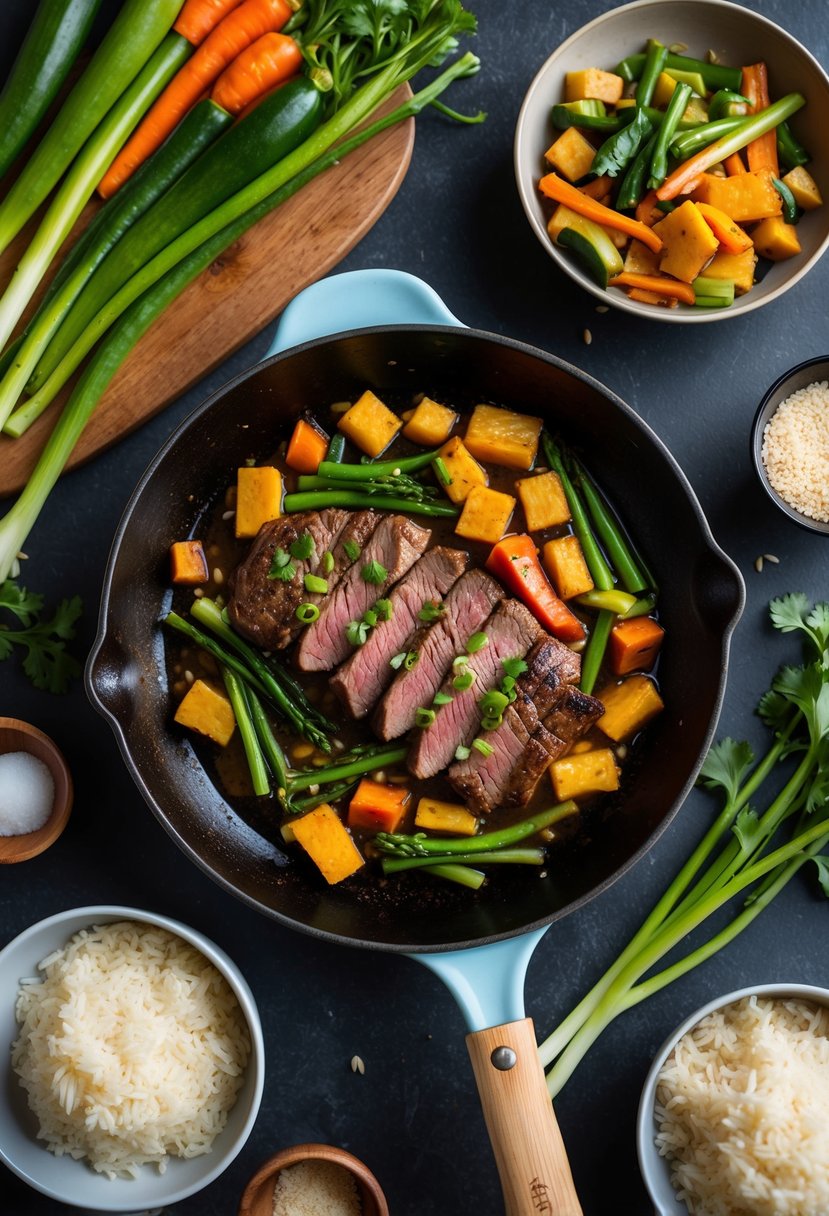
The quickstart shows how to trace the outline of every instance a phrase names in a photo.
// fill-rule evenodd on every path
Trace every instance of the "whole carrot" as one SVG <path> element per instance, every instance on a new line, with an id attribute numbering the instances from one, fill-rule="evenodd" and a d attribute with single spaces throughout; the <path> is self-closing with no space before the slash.
<path id="1" fill-rule="evenodd" d="M 742 82 L 741 86 L 744 96 L 752 103 L 751 113 L 755 114 L 767 108 L 770 104 L 767 68 L 764 61 L 742 68 Z M 756 172 L 763 169 L 769 169 L 776 178 L 780 175 L 776 134 L 771 130 L 753 141 L 747 146 L 747 156 L 749 171 Z"/>
<path id="2" fill-rule="evenodd" d="M 173 26 L 175 31 L 183 36 L 194 46 L 198 46 L 227 15 L 233 9 L 239 6 L 243 0 L 187 0 Z"/>
<path id="3" fill-rule="evenodd" d="M 298 45 L 291 37 L 278 33 L 268 33 L 253 43 L 234 60 L 218 79 L 211 94 L 211 99 L 231 114 L 239 114 L 252 103 L 288 79 L 298 71 L 302 61 L 302 54 Z"/>

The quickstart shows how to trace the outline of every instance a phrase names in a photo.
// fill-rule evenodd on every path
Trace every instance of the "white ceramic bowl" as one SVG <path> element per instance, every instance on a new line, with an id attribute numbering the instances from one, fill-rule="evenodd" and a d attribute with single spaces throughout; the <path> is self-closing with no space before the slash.
<path id="1" fill-rule="evenodd" d="M 520 111 L 515 132 L 514 163 L 518 190 L 527 217 L 542 246 L 564 272 L 603 302 L 636 315 L 673 323 L 702 323 L 742 315 L 781 296 L 803 277 L 829 246 L 829 126 L 825 117 L 829 109 L 829 77 L 813 56 L 791 35 L 766 18 L 728 0 L 638 0 L 606 12 L 575 32 L 551 54 L 532 81 Z M 688 56 L 702 58 L 712 48 L 724 64 L 739 65 L 765 60 L 768 65 L 772 100 L 794 90 L 803 93 L 807 103 L 792 119 L 793 129 L 814 160 L 808 166 L 826 200 L 823 207 L 804 216 L 797 228 L 802 251 L 796 257 L 772 265 L 763 279 L 726 309 L 698 309 L 681 303 L 675 310 L 632 301 L 618 289 L 603 290 L 576 264 L 569 253 L 554 246 L 545 228 L 549 212 L 536 184 L 545 171 L 543 155 L 555 137 L 550 118 L 551 106 L 563 99 L 565 72 L 593 66 L 611 70 L 622 58 L 642 50 L 651 36 L 667 44 L 686 43 Z"/>
<path id="2" fill-rule="evenodd" d="M 6 1100 L 0 1106 L 0 1159 L 25 1182 L 53 1199 L 97 1212 L 139 1212 L 173 1205 L 207 1186 L 229 1166 L 247 1141 L 259 1109 L 264 1081 L 264 1044 L 258 1011 L 252 993 L 238 968 L 226 954 L 202 934 L 174 920 L 142 910 L 114 905 L 102 905 L 67 910 L 34 924 L 9 943 L 0 953 L 0 1043 L 4 1052 L 0 1084 Z M 20 980 L 37 974 L 37 963 L 83 928 L 119 920 L 131 920 L 164 928 L 189 942 L 204 954 L 226 979 L 237 998 L 250 1030 L 251 1052 L 245 1080 L 225 1126 L 208 1154 L 187 1160 L 172 1158 L 161 1175 L 155 1167 L 145 1166 L 137 1179 L 109 1179 L 94 1172 L 85 1162 L 53 1155 L 37 1137 L 37 1124 L 28 1106 L 26 1095 L 12 1069 L 10 1047 L 18 1032 L 13 1009 Z"/>
<path id="3" fill-rule="evenodd" d="M 708 1014 L 750 996 L 775 999 L 796 999 L 829 1007 L 829 989 L 811 985 L 779 983 L 760 987 L 746 987 L 711 1001 L 690 1015 L 669 1037 L 656 1054 L 642 1091 L 637 1118 L 637 1150 L 641 1175 L 654 1205 L 656 1216 L 688 1216 L 688 1207 L 678 1199 L 670 1178 L 670 1169 L 667 1159 L 659 1155 L 655 1143 L 656 1125 L 653 1114 L 658 1076 L 664 1064 L 680 1039 Z"/>

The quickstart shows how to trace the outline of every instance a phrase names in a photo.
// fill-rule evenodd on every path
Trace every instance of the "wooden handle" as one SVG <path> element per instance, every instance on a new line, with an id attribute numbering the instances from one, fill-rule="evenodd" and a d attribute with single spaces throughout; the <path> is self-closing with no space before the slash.
<path id="1" fill-rule="evenodd" d="M 582 1216 L 565 1148 L 546 1087 L 544 1073 L 540 1063 L 532 1020 L 528 1018 L 470 1034 L 466 1040 L 504 1194 L 506 1216 Z"/>

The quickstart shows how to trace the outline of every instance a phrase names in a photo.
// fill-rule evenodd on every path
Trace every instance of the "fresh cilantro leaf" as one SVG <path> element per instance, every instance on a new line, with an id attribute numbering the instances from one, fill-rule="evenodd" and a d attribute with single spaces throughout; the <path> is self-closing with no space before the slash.
<path id="1" fill-rule="evenodd" d="M 807 629 L 806 618 L 810 608 L 810 601 L 804 593 L 791 593 L 771 601 L 769 607 L 771 621 L 774 627 L 784 632 Z"/>
<path id="2" fill-rule="evenodd" d="M 283 549 L 278 547 L 273 554 L 267 578 L 284 582 L 289 582 L 296 576 L 296 567 L 291 560 L 289 553 Z"/>
<path id="3" fill-rule="evenodd" d="M 744 854 L 749 855 L 754 852 L 755 848 L 766 839 L 765 835 L 756 812 L 749 807 L 745 807 L 739 813 L 732 829 Z"/>
<path id="4" fill-rule="evenodd" d="M 312 557 L 315 551 L 315 544 L 312 536 L 310 532 L 306 531 L 293 542 L 289 547 L 290 555 L 300 561 L 308 559 Z"/>
<path id="5" fill-rule="evenodd" d="M 825 896 L 829 899 L 829 856 L 823 855 L 819 855 L 810 859 L 815 863 L 818 873 L 818 882 Z"/>
<path id="6" fill-rule="evenodd" d="M 360 555 L 361 551 L 360 546 L 354 541 L 348 540 L 343 543 L 344 552 L 351 562 L 355 562 Z"/>
<path id="7" fill-rule="evenodd" d="M 12 612 L 25 627 L 29 627 L 42 610 L 44 601 L 44 597 L 18 585 L 15 581 L 8 579 L 0 587 L 0 608 L 5 608 Z"/>
<path id="8" fill-rule="evenodd" d="M 364 564 L 361 570 L 361 578 L 367 583 L 379 586 L 388 578 L 388 571 L 378 560 L 373 560 Z"/>
<path id="9" fill-rule="evenodd" d="M 425 602 L 418 613 L 418 620 L 422 622 L 429 623 L 436 621 L 445 611 L 445 604 L 429 600 Z"/>
<path id="10" fill-rule="evenodd" d="M 22 628 L 12 629 L 0 623 L 0 661 L 10 658 L 15 645 L 23 647 L 26 652 L 23 661 L 23 669 L 35 687 L 58 694 L 65 692 L 71 680 L 81 674 L 81 665 L 65 648 L 65 642 L 75 637 L 75 625 L 82 612 L 82 602 L 78 596 L 61 601 L 50 618 L 40 619 L 43 602 L 43 596 L 28 591 L 11 580 L 6 580 L 0 589 L 0 606 L 13 614 Z"/>
<path id="11" fill-rule="evenodd" d="M 699 782 L 708 789 L 723 789 L 729 801 L 735 798 L 742 782 L 754 762 L 754 753 L 749 743 L 745 741 L 736 741 L 730 738 L 724 738 L 710 749 L 701 768 Z"/>

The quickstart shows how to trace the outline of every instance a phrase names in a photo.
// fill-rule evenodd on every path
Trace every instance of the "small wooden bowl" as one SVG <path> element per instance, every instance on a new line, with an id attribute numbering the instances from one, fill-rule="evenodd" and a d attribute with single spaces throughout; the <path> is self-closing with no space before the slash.
<path id="1" fill-rule="evenodd" d="M 0 754 L 22 751 L 27 752 L 44 762 L 50 770 L 54 783 L 54 800 L 50 817 L 42 827 L 34 832 L 13 836 L 0 836 L 0 864 L 25 861 L 43 852 L 58 838 L 66 826 L 73 805 L 73 782 L 66 760 L 53 741 L 39 729 L 23 721 L 7 717 L 0 717 Z"/>
<path id="2" fill-rule="evenodd" d="M 297 1145 L 280 1151 L 264 1162 L 247 1184 L 238 1209 L 238 1216 L 272 1216 L 274 1192 L 280 1171 L 299 1162 L 310 1160 L 331 1162 L 348 1170 L 354 1178 L 362 1209 L 361 1216 L 389 1216 L 388 1204 L 377 1179 L 364 1163 L 343 1149 L 333 1146 L 313 1143 Z"/>

